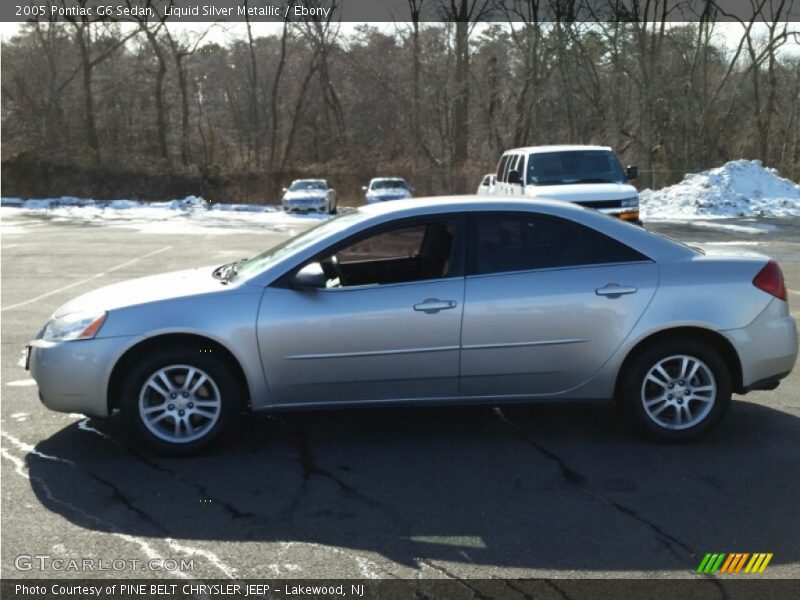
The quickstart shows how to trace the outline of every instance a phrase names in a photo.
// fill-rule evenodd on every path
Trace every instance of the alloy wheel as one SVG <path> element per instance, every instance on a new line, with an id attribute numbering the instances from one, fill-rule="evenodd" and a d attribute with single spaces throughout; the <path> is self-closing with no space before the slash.
<path id="1" fill-rule="evenodd" d="M 674 355 L 660 360 L 647 371 L 641 387 L 641 401 L 647 416 L 660 427 L 673 430 L 683 430 L 696 426 L 706 418 L 713 408 L 717 394 L 717 384 L 712 371 L 703 361 L 688 355 Z"/>
<path id="2" fill-rule="evenodd" d="M 140 391 L 138 404 L 139 414 L 142 422 L 151 433 L 160 439 L 172 443 L 188 443 L 199 439 L 208 434 L 219 420 L 222 408 L 222 401 L 218 386 L 210 375 L 201 369 L 189 365 L 177 364 L 160 368 L 147 378 Z"/>

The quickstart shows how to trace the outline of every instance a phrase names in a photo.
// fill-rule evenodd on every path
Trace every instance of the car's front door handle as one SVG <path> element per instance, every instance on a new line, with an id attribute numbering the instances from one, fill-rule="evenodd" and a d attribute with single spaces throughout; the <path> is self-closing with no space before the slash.
<path id="1" fill-rule="evenodd" d="M 457 302 L 450 300 L 439 300 L 435 298 L 425 299 L 423 302 L 414 305 L 413 308 L 416 311 L 424 312 L 428 314 L 433 314 L 443 310 L 451 309 L 457 307 Z"/>
<path id="2" fill-rule="evenodd" d="M 629 294 L 637 293 L 637 288 L 632 286 L 621 286 L 618 284 L 607 284 L 605 287 L 596 289 L 596 295 L 614 297 Z"/>

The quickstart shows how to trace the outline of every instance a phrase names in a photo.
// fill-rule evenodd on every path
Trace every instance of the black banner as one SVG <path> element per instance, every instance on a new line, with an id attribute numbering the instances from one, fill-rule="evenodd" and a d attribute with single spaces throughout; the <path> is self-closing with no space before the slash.
<path id="1" fill-rule="evenodd" d="M 651 21 L 682 22 L 703 20 L 726 21 L 800 21 L 800 4 L 795 0 L 765 0 L 758 2 L 746 0 L 468 0 L 452 2 L 441 0 L 12 0 L 0 3 L 0 21 L 128 21 L 233 22 L 237 21 L 268 22 L 314 20 L 356 22 L 436 22 L 459 21 L 483 22 L 614 21 Z"/>
<path id="2" fill-rule="evenodd" d="M 236 600 L 349 599 L 379 600 L 410 599 L 419 600 L 445 598 L 450 599 L 507 600 L 584 600 L 669 600 L 674 598 L 684 600 L 796 600 L 800 595 L 800 580 L 709 578 L 644 580 L 622 579 L 601 580 L 591 579 L 570 580 L 558 579 L 503 579 L 481 580 L 459 579 L 429 580 L 126 580 L 54 580 L 50 579 L 28 580 L 8 579 L 0 581 L 0 596 L 5 600 L 217 600 Z"/>

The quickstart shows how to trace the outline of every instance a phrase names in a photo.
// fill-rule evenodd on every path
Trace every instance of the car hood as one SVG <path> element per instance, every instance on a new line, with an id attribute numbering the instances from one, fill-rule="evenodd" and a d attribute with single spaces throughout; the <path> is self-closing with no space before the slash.
<path id="1" fill-rule="evenodd" d="M 228 291 L 233 284 L 226 285 L 211 276 L 214 267 L 209 266 L 134 279 L 99 288 L 73 299 L 56 310 L 53 316 L 58 317 L 72 312 L 88 310 L 110 310 L 147 303 L 201 294 Z"/>
<path id="2" fill-rule="evenodd" d="M 325 191 L 318 190 L 310 191 L 291 191 L 284 194 L 284 200 L 307 199 L 312 199 L 325 198 L 327 194 Z"/>
<path id="3" fill-rule="evenodd" d="M 637 190 L 632 185 L 612 183 L 596 183 L 594 184 L 574 184 L 537 186 L 529 185 L 525 187 L 525 195 L 530 196 L 575 202 L 599 200 L 613 200 L 633 197 L 637 196 Z"/>

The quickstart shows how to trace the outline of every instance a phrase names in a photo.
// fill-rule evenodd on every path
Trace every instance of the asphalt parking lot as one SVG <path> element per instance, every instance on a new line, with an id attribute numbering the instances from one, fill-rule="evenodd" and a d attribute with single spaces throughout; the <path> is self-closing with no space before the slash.
<path id="1" fill-rule="evenodd" d="M 199 233 L 156 235 L 71 221 L 52 222 L 43 215 L 3 209 L 2 264 L 2 577 L 400 577 L 404 578 L 587 577 L 691 577 L 706 552 L 771 552 L 775 555 L 763 577 L 800 578 L 800 368 L 776 390 L 736 397 L 728 417 L 706 440 L 686 445 L 653 444 L 632 436 L 610 407 L 567 406 L 397 409 L 282 414 L 255 420 L 209 455 L 186 459 L 159 458 L 134 448 L 115 419 L 105 422 L 44 410 L 21 362 L 23 348 L 54 309 L 72 297 L 96 287 L 139 276 L 228 261 L 253 254 L 283 239 L 285 234 L 253 230 L 224 236 Z M 726 220 L 727 227 L 662 223 L 653 228 L 685 241 L 757 251 L 778 257 L 786 277 L 795 316 L 800 319 L 800 219 Z M 114 571 L 17 570 L 18 555 L 139 561 L 138 567 Z M 192 571 L 143 570 L 147 559 L 193 559 Z"/>

